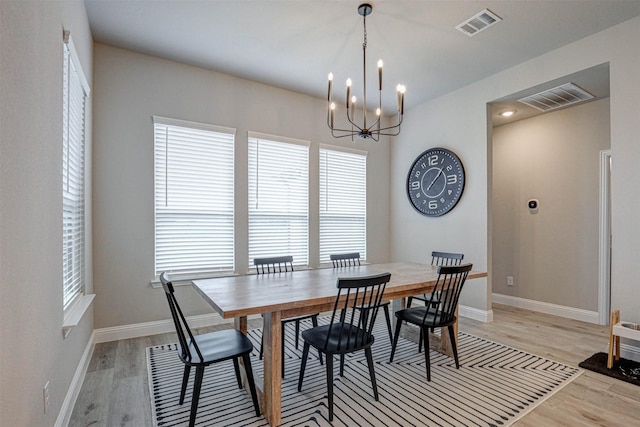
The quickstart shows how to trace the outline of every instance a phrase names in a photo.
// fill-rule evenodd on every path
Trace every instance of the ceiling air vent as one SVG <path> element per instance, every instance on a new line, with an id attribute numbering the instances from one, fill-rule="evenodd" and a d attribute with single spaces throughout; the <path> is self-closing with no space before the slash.
<path id="1" fill-rule="evenodd" d="M 468 36 L 473 36 L 491 26 L 503 20 L 501 18 L 489 10 L 486 9 L 469 19 L 454 27 Z"/>
<path id="2" fill-rule="evenodd" d="M 562 85 L 518 100 L 518 101 L 544 112 L 574 104 L 594 98 L 594 96 L 572 82 Z"/>

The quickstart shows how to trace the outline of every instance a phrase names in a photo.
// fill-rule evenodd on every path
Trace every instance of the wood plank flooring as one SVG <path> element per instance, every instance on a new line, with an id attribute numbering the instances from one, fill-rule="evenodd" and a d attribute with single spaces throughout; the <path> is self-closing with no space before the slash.
<path id="1" fill-rule="evenodd" d="M 145 348 L 154 345 L 178 341 L 175 334 L 156 335 L 100 344 L 96 345 L 83 385 L 73 411 L 70 426 L 139 427 L 152 425 L 145 355 Z M 608 342 L 608 327 L 600 326 L 502 305 L 494 304 L 494 323 L 484 323 L 462 318 L 459 330 L 573 366 L 599 351 L 606 351 Z M 586 370 L 582 375 L 514 424 L 517 427 L 594 426 L 640 426 L 640 387 Z M 250 321 L 250 328 L 261 326 L 261 319 Z M 228 327 L 223 325 L 198 331 L 199 333 Z M 408 328 L 403 327 L 409 338 L 415 338 Z"/>

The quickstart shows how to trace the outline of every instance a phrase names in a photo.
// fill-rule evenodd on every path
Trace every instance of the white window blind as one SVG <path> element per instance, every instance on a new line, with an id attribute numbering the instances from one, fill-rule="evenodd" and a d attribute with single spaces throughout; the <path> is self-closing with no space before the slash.
<path id="1" fill-rule="evenodd" d="M 295 265 L 308 265 L 308 173 L 308 143 L 282 138 L 249 133 L 249 265 L 253 265 L 253 258 L 292 255 Z"/>
<path id="2" fill-rule="evenodd" d="M 219 271 L 232 271 L 234 267 L 234 145 L 235 129 L 226 128 L 159 117 L 154 117 L 155 175 L 155 275 L 165 271 L 188 275 Z"/>
<path id="3" fill-rule="evenodd" d="M 361 258 L 366 259 L 366 154 L 320 148 L 320 163 L 319 167 L 320 181 L 319 195 L 320 199 L 320 211 L 319 215 L 320 227 L 319 235 L 320 247 L 320 263 L 329 262 L 331 254 L 341 253 L 360 252 Z"/>
<path id="4" fill-rule="evenodd" d="M 65 311 L 76 299 L 84 294 L 85 278 L 85 156 L 85 104 L 89 91 L 88 85 L 80 67 L 79 61 L 68 32 L 64 32 L 63 59 L 63 157 L 62 161 L 63 167 L 63 228 L 62 242 L 63 246 L 63 307 Z"/>

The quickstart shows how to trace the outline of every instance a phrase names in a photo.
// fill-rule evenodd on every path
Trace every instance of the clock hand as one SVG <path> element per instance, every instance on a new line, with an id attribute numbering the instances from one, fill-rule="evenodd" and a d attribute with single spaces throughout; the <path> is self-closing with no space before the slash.
<path id="1" fill-rule="evenodd" d="M 440 168 L 438 174 L 436 176 L 429 185 L 426 190 L 427 191 L 431 188 L 436 181 L 443 172 L 443 168 Z"/>

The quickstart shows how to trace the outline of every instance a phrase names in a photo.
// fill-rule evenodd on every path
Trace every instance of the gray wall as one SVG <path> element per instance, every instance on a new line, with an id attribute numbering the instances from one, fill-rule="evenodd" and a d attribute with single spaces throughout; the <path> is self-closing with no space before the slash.
<path id="1" fill-rule="evenodd" d="M 0 7 L 0 272 L 0 425 L 5 426 L 52 426 L 57 417 L 74 374 L 93 331 L 93 309 L 88 310 L 81 322 L 65 340 L 62 335 L 62 125 L 63 27 L 70 31 L 86 76 L 91 86 L 92 68 L 92 40 L 83 1 L 53 2 L 1 1 Z M 88 263 L 87 268 L 88 292 L 92 292 L 91 249 L 91 223 L 88 217 Z M 50 380 L 50 408 L 46 416 L 43 409 L 43 386 Z M 88 155 L 91 159 L 91 98 L 88 99 Z M 91 189 L 89 180 L 87 187 L 90 213 Z M 88 164 L 88 178 L 92 172 Z"/>
<path id="2" fill-rule="evenodd" d="M 101 328 L 167 319 L 168 310 L 162 290 L 150 288 L 149 283 L 154 277 L 153 129 L 152 116 L 157 115 L 236 128 L 236 261 L 239 274 L 248 271 L 247 222 L 248 189 L 247 178 L 247 130 L 310 141 L 310 257 L 312 266 L 317 265 L 318 253 L 318 147 L 320 143 L 336 144 L 326 126 L 326 103 L 322 100 L 199 68 L 103 45 L 95 44 L 94 104 L 95 118 L 94 133 L 94 217 L 96 313 L 95 328 Z M 367 253 L 369 261 L 384 261 L 388 260 L 389 222 L 389 146 L 388 142 L 367 143 L 342 141 L 337 144 L 355 149 L 368 151 L 367 214 Z M 189 287 L 180 287 L 179 292 L 188 315 L 210 313 L 214 311 Z"/>
<path id="3" fill-rule="evenodd" d="M 640 18 L 636 18 L 546 54 L 407 111 L 402 134 L 392 143 L 391 160 L 391 259 L 423 260 L 431 249 L 455 250 L 464 252 L 467 259 L 480 269 L 491 268 L 492 207 L 490 191 L 492 187 L 491 126 L 487 113 L 487 103 L 520 91 L 593 66 L 610 62 L 610 104 L 611 124 L 610 137 L 612 154 L 615 164 L 612 174 L 612 221 L 613 245 L 611 306 L 621 309 L 623 318 L 640 323 L 640 300 L 636 297 L 638 278 L 640 274 L 640 228 L 637 221 L 640 208 L 640 189 L 637 184 L 640 156 Z M 441 218 L 426 218 L 416 213 L 407 201 L 405 185 L 407 171 L 414 158 L 425 149 L 437 145 L 453 149 L 461 156 L 470 179 L 459 204 L 451 213 Z M 470 282 L 463 293 L 461 303 L 482 310 L 491 310 L 490 297 L 493 274 L 492 270 L 485 285 L 478 281 Z"/>
<path id="4" fill-rule="evenodd" d="M 609 102 L 609 98 L 494 128 L 493 133 L 493 263 L 493 293 L 506 295 L 597 312 L 598 308 L 599 183 L 600 151 L 610 148 Z M 537 211 L 529 211 L 527 201 L 532 198 L 538 199 L 540 203 Z M 506 276 L 514 276 L 514 287 L 506 286 Z"/>

